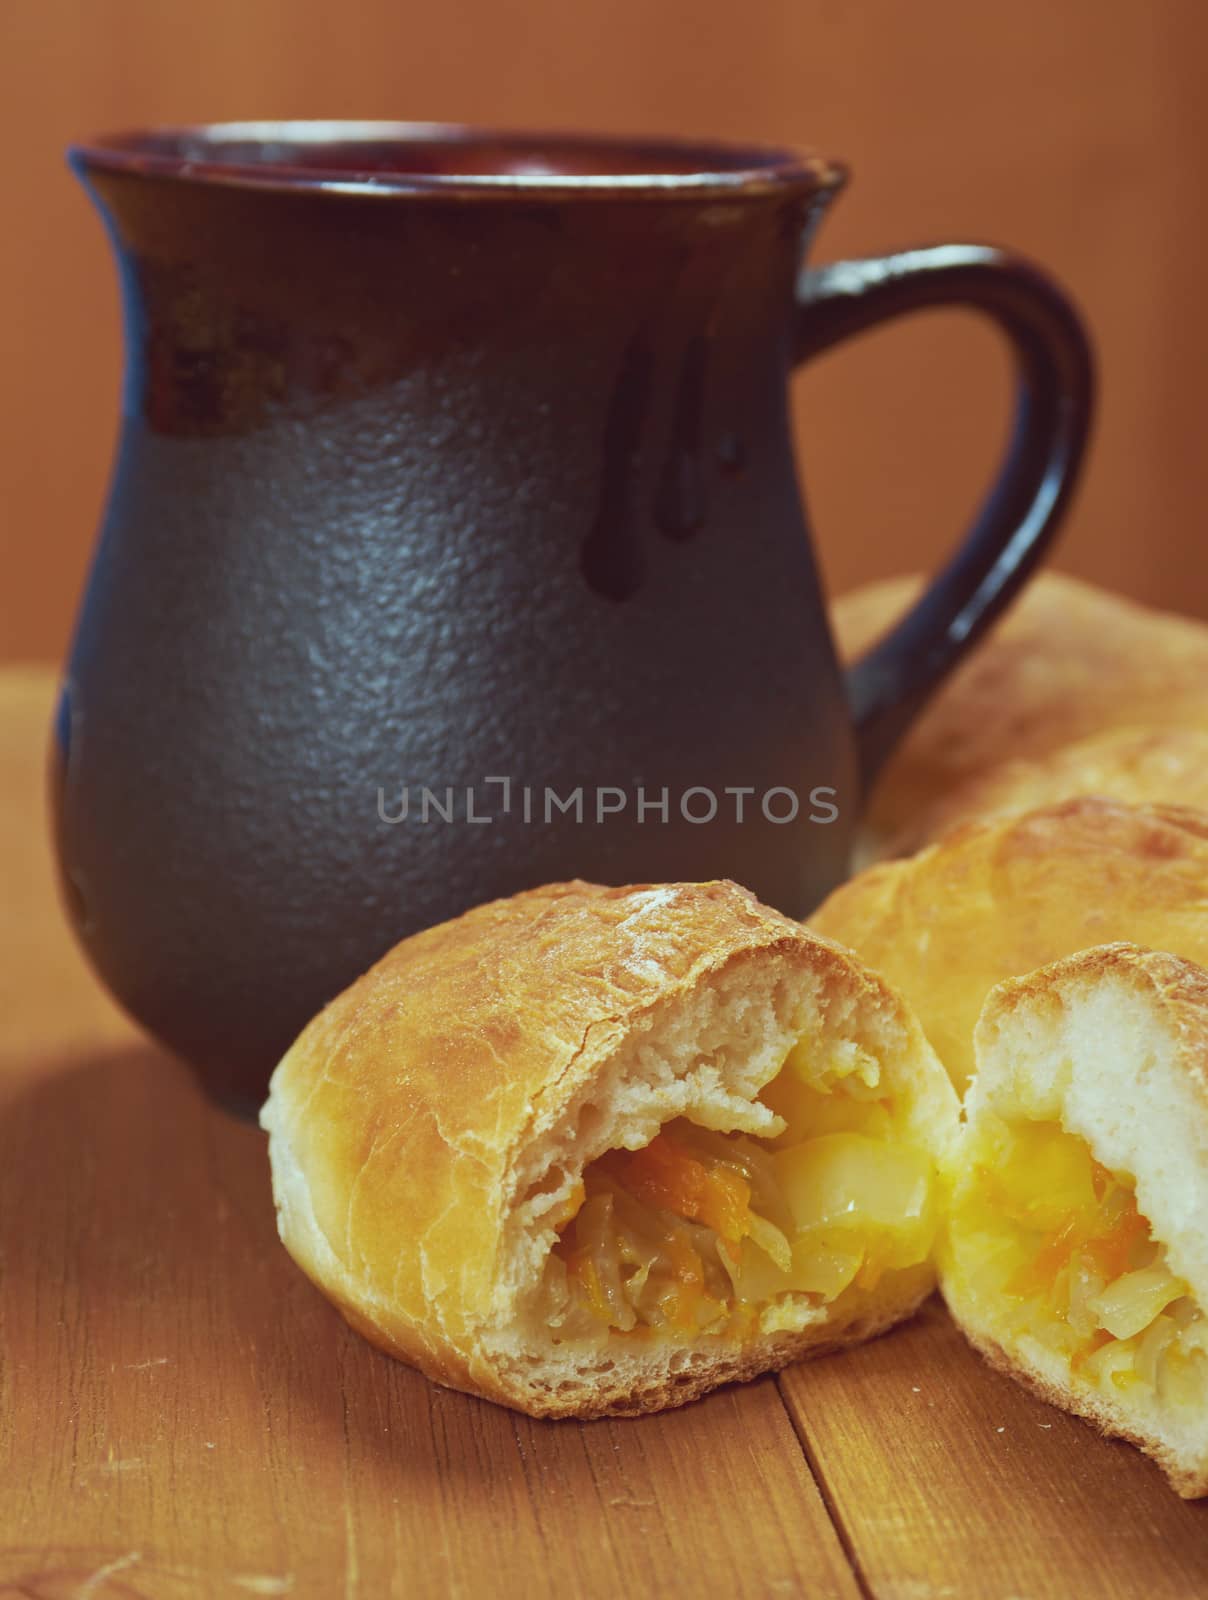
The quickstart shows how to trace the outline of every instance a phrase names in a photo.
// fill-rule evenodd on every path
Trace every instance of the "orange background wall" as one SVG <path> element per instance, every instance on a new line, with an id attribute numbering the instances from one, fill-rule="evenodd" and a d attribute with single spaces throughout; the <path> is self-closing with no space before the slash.
<path id="1" fill-rule="evenodd" d="M 1002 240 L 1047 262 L 1077 294 L 1097 334 L 1104 389 L 1092 469 L 1060 555 L 1061 565 L 1144 598 L 1208 616 L 1208 406 L 1208 299 L 1205 295 L 1208 6 L 1197 0 L 760 0 L 449 0 L 423 7 L 398 0 L 0 0 L 0 138 L 4 206 L 0 240 L 0 657 L 55 657 L 66 641 L 102 499 L 115 426 L 120 361 L 115 283 L 100 225 L 62 164 L 62 146 L 77 134 L 150 122 L 298 116 L 429 119 L 705 134 L 817 144 L 851 162 L 857 178 L 823 232 L 819 258 L 953 237 Z M 975 504 L 1006 424 L 1007 365 L 993 335 L 963 314 L 932 314 L 831 356 L 796 382 L 798 430 L 825 567 L 833 587 L 937 560 Z"/>

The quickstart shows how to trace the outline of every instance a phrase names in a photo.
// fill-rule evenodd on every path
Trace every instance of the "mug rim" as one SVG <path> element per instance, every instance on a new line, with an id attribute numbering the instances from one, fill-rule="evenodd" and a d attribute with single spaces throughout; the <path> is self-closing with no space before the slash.
<path id="1" fill-rule="evenodd" d="M 755 142 L 518 128 L 459 123 L 300 119 L 154 126 L 99 135 L 69 145 L 68 161 L 82 178 L 101 173 L 156 177 L 242 189 L 384 197 L 551 200 L 586 199 L 743 199 L 778 194 L 812 194 L 840 188 L 846 177 L 845 167 L 812 151 Z M 356 148 L 368 145 L 438 148 L 449 153 L 478 146 L 516 163 L 493 170 L 377 170 L 352 158 Z M 579 171 L 572 164 L 598 151 L 602 168 L 610 157 L 617 170 Z M 260 154 L 235 157 L 222 152 L 230 146 L 260 146 Z M 351 150 L 346 166 L 329 162 L 342 144 Z M 325 146 L 330 159 L 321 165 L 306 155 Z"/>

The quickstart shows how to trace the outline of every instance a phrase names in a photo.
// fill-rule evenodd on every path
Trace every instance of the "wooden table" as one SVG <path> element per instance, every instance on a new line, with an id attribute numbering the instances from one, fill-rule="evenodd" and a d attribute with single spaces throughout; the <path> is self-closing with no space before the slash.
<path id="1" fill-rule="evenodd" d="M 910 1325 L 863 1348 L 640 1421 L 543 1424 L 435 1387 L 358 1339 L 294 1267 L 276 1240 L 263 1136 L 206 1105 L 184 1068 L 147 1042 L 100 993 L 73 949 L 55 902 L 43 820 L 41 767 L 53 680 L 41 669 L 0 673 L 0 1598 L 7 1600 L 209 1596 L 390 1597 L 694 1596 L 994 1600 L 1162 1600 L 1208 1594 L 1208 1507 L 1181 1503 L 1142 1456 L 1028 1397 L 973 1356 L 934 1304 Z"/>

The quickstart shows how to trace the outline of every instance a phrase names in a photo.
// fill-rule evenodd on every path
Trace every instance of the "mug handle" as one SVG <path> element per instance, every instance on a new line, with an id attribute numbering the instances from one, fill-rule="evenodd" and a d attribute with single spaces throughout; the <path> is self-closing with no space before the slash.
<path id="1" fill-rule="evenodd" d="M 1032 572 L 1057 531 L 1077 480 L 1093 412 L 1094 374 L 1089 338 L 1072 304 L 1050 278 L 1032 264 L 993 246 L 950 244 L 909 250 L 879 258 L 843 261 L 803 272 L 798 281 L 794 360 L 802 362 L 879 323 L 928 307 L 967 307 L 985 312 L 1003 329 L 1014 351 L 1018 388 L 1013 436 L 1004 466 L 971 531 L 953 557 L 906 616 L 846 673 L 864 794 L 913 718 L 947 675 L 999 615 Z"/>

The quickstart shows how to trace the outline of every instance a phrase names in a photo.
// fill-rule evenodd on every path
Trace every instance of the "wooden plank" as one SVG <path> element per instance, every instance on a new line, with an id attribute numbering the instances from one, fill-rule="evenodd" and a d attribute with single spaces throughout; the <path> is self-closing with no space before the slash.
<path id="1" fill-rule="evenodd" d="M 528 1465 L 528 1481 L 554 1566 L 563 1566 L 570 1594 L 590 1589 L 591 1564 L 583 1544 L 575 1561 L 567 1559 L 561 1530 L 579 1514 L 598 1526 L 610 1543 L 624 1594 L 747 1595 L 757 1600 L 773 1594 L 857 1597 L 860 1592 L 803 1458 L 772 1378 L 715 1393 L 697 1404 L 653 1418 L 595 1423 L 573 1429 L 518 1418 L 518 1433 Z"/>
<path id="2" fill-rule="evenodd" d="M 257 1595 L 330 1596 L 705 1594 L 760 1597 L 782 1593 L 852 1600 L 859 1592 L 772 1380 L 718 1394 L 694 1407 L 637 1422 L 544 1425 L 433 1386 L 355 1337 L 288 1259 L 276 1238 L 263 1136 L 209 1107 L 184 1069 L 143 1040 L 98 993 L 70 946 L 52 893 L 41 811 L 41 747 L 50 701 L 49 678 L 0 676 L 0 923 L 5 952 L 0 1034 L 0 1597 Z"/>
<path id="3" fill-rule="evenodd" d="M 1208 1592 L 1208 1503 L 1181 1502 L 1143 1455 L 1034 1398 L 976 1357 L 935 1299 L 913 1323 L 855 1352 L 791 1370 L 779 1379 L 787 1404 L 809 1442 L 810 1455 L 863 1581 L 878 1600 L 999 1600 L 1185 1600 Z"/>
<path id="4" fill-rule="evenodd" d="M 720 1582 L 737 1597 L 799 1591 L 848 1599 L 858 1593 L 773 1382 L 727 1391 L 689 1409 L 635 1422 L 544 1425 L 434 1387 L 355 1337 L 291 1264 L 276 1239 L 262 1135 L 208 1108 L 183 1070 L 151 1048 L 138 1046 L 117 1053 L 70 1056 L 13 1079 L 0 1109 L 0 1529 L 11 1542 L 0 1576 L 38 1592 L 34 1575 L 59 1571 L 66 1547 L 90 1552 L 91 1571 L 115 1561 L 137 1594 L 174 1595 L 180 1573 L 263 1592 L 328 1595 L 515 1594 L 585 1594 L 698 1592 Z"/>

